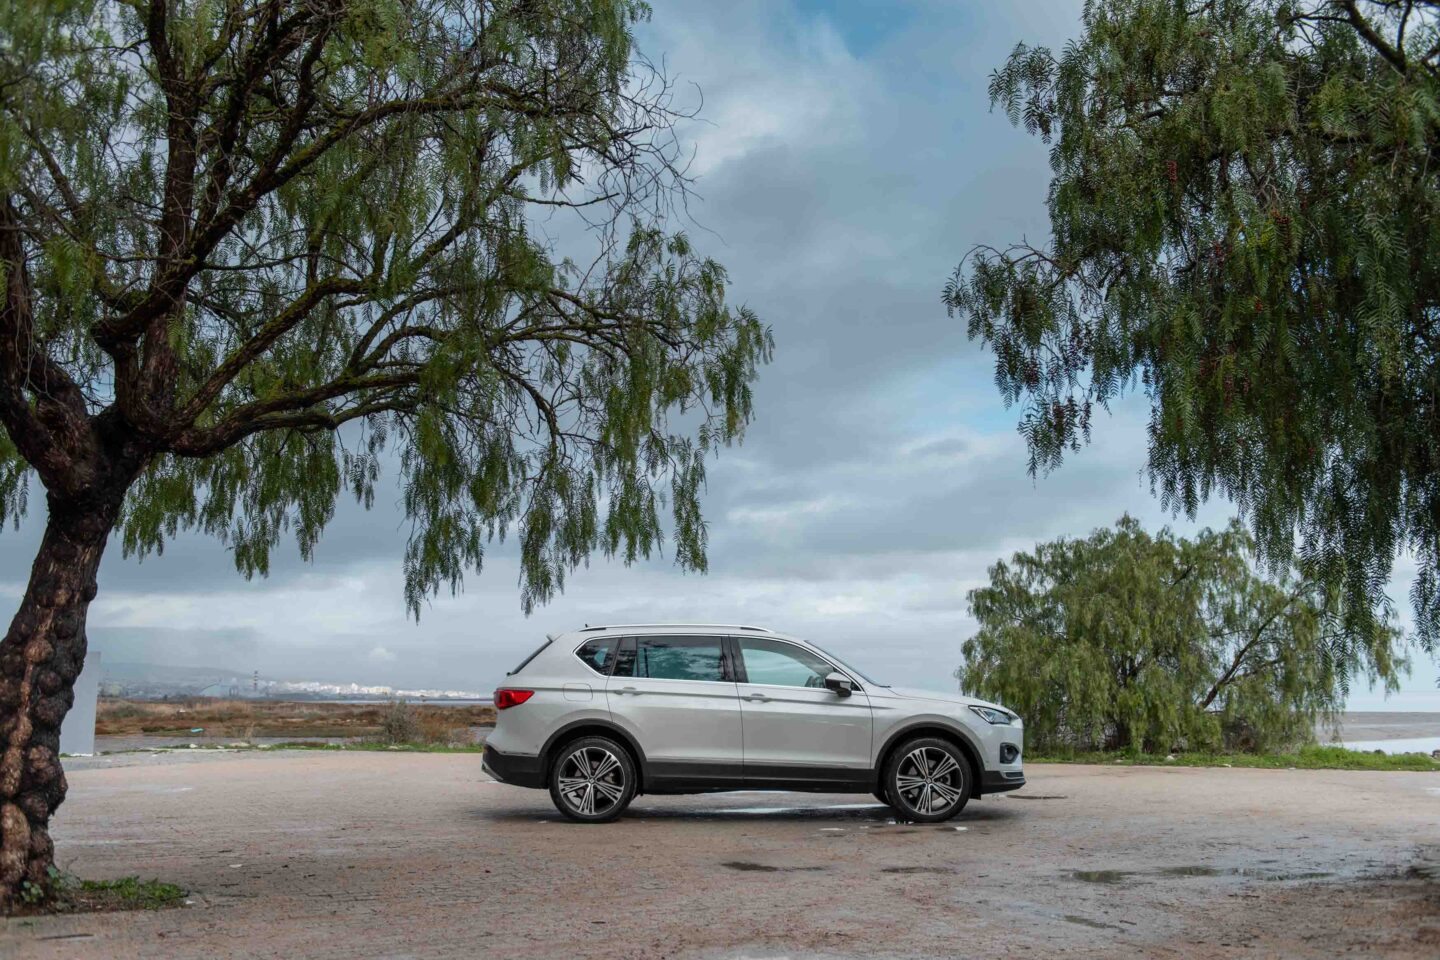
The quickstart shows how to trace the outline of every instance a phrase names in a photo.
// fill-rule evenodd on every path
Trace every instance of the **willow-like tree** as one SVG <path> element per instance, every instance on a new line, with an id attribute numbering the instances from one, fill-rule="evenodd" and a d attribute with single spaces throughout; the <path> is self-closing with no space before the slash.
<path id="1" fill-rule="evenodd" d="M 1352 617 L 1377 616 L 1397 552 L 1412 551 L 1420 569 L 1412 593 L 1417 638 L 1430 650 L 1440 642 L 1440 3 L 1422 0 L 1093 0 L 1085 5 L 1080 37 L 1060 53 L 1020 45 L 991 79 L 991 102 L 1051 146 L 1050 244 L 971 251 L 945 290 L 944 300 L 996 354 L 996 382 L 1007 403 L 1019 401 L 1033 471 L 1051 469 L 1090 435 L 1093 411 L 1129 390 L 1142 388 L 1150 401 L 1149 471 L 1167 505 L 1191 513 L 1214 492 L 1229 496 L 1246 515 L 1265 561 L 1282 565 L 1297 553 L 1310 570 L 1346 586 Z"/>
<path id="2" fill-rule="evenodd" d="M 697 504 L 707 451 L 739 437 L 751 414 L 751 382 L 770 351 L 769 332 L 749 311 L 726 306 L 724 271 L 665 228 L 683 194 L 670 87 L 632 48 L 633 23 L 649 11 L 632 0 L 131 0 L 39 0 L 0 7 L 0 260 L 4 260 L 0 349 L 0 512 L 18 515 L 32 475 L 45 489 L 47 524 L 28 584 L 0 652 L 0 903 L 47 879 L 53 853 L 47 823 L 66 792 L 56 739 L 86 650 L 85 622 L 106 540 L 117 530 L 128 553 L 145 555 L 185 528 L 225 539 L 243 573 L 265 572 L 269 552 L 288 529 L 308 557 L 343 490 L 370 504 L 382 464 L 397 470 L 412 533 L 404 555 L 405 597 L 413 611 L 435 590 L 480 567 L 485 543 L 512 530 L 520 543 L 522 600 L 527 609 L 562 588 L 565 573 L 596 550 L 631 561 L 666 545 L 682 567 L 704 569 L 706 534 Z M 591 252 L 579 263 L 559 257 L 546 229 Z"/>
<path id="3" fill-rule="evenodd" d="M 963 646 L 962 688 L 1009 705 L 1025 716 L 1027 741 L 1034 749 L 1267 750 L 1311 741 L 1317 721 L 1334 721 L 1342 707 L 1351 678 L 1363 676 L 1393 690 L 1400 667 L 1395 646 L 1399 635 L 1387 617 L 1370 621 L 1368 631 L 1355 633 L 1342 590 L 1290 568 L 1272 579 L 1255 570 L 1253 540 L 1237 521 L 1224 531 L 1205 530 L 1193 539 L 1179 538 L 1167 529 L 1152 535 L 1126 516 L 1112 528 L 1096 530 L 1089 537 L 1042 543 L 990 568 L 988 585 L 971 591 L 968 604 L 980 628 Z"/>

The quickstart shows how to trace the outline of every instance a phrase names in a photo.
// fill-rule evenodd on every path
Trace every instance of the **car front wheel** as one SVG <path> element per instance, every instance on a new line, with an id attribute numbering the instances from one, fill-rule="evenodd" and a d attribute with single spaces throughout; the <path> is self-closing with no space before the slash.
<path id="1" fill-rule="evenodd" d="M 550 794 L 557 809 L 570 820 L 593 823 L 608 822 L 618 818 L 633 799 L 637 780 L 634 765 L 627 751 L 616 742 L 604 737 L 584 737 L 565 746 L 551 768 L 549 780 Z"/>
<path id="2" fill-rule="evenodd" d="M 882 781 L 887 800 L 903 819 L 916 822 L 941 822 L 956 816 L 967 803 L 971 789 L 971 769 L 968 761 L 959 748 L 944 739 L 921 737 L 903 743 L 888 759 Z"/>

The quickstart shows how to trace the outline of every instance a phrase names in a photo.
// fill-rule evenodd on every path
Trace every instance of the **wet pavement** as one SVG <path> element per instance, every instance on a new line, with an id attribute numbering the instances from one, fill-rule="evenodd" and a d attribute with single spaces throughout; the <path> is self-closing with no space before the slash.
<path id="1" fill-rule="evenodd" d="M 197 751 L 70 762 L 70 797 L 55 823 L 59 860 L 86 877 L 156 876 L 192 890 L 190 907 L 158 912 L 9 921 L 0 933 L 0 956 L 8 958 L 426 957 L 753 958 L 1094 956 L 1215 957 L 1435 957 L 1440 954 L 1440 774 L 1131 767 L 1031 766 L 1024 791 L 972 803 L 958 819 L 943 825 L 906 825 L 868 797 L 755 792 L 687 797 L 639 797 L 627 818 L 608 826 L 573 825 L 558 818 L 545 793 L 504 786 L 482 775 L 475 755 Z"/>

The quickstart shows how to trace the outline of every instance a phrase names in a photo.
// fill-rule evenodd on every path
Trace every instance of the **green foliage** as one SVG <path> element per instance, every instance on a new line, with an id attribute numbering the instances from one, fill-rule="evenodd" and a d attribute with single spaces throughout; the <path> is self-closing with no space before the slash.
<path id="1" fill-rule="evenodd" d="M 1385 616 L 1366 621 L 1372 628 L 1358 635 L 1344 607 L 1345 593 L 1288 571 L 1271 580 L 1252 570 L 1253 542 L 1237 522 L 1222 532 L 1204 531 L 1193 540 L 1175 537 L 1167 528 L 1154 537 L 1126 516 L 1113 529 L 1099 529 L 1086 539 L 1060 539 L 992 566 L 989 585 L 970 592 L 970 610 L 981 626 L 963 647 L 965 662 L 958 675 L 965 690 L 1008 705 L 1025 718 L 1027 743 L 1037 750 L 1130 749 L 1140 751 L 1272 750 L 1311 740 L 1316 720 L 1333 720 L 1342 706 L 1350 678 L 1360 672 L 1393 688 L 1402 665 L 1394 649 L 1400 636 Z"/>
<path id="2" fill-rule="evenodd" d="M 187 892 L 177 885 L 156 879 L 145 880 L 132 876 L 113 880 L 83 880 L 72 882 L 72 889 L 87 898 L 101 901 L 110 909 L 140 909 L 155 910 L 177 905 L 185 899 Z"/>
<path id="3" fill-rule="evenodd" d="M 41 884 L 27 880 L 20 884 L 18 903 L 25 912 L 65 913 L 95 911 L 156 910 L 180 905 L 188 894 L 182 887 L 156 879 L 144 880 L 134 876 L 109 880 L 82 880 L 51 865 L 47 870 L 47 880 Z"/>
<path id="4" fill-rule="evenodd" d="M 1081 37 L 1058 54 L 1020 45 L 991 81 L 991 102 L 1052 146 L 1048 205 L 1053 238 L 1049 247 L 977 248 L 957 269 L 943 299 L 996 354 L 996 382 L 1007 403 L 1021 402 L 1032 471 L 1051 469 L 1090 436 L 1093 412 L 1130 389 L 1143 389 L 1150 400 L 1149 470 L 1168 507 L 1191 513 L 1214 492 L 1230 497 L 1248 518 L 1264 560 L 1282 566 L 1298 551 L 1313 574 L 1344 585 L 1356 633 L 1372 632 L 1397 551 L 1411 551 L 1420 563 L 1413 594 L 1418 640 L 1432 650 L 1440 638 L 1440 275 L 1440 4 L 1363 0 L 1091 0 L 1085 5 Z"/>
<path id="5" fill-rule="evenodd" d="M 740 437 L 752 414 L 751 383 L 771 352 L 771 334 L 750 311 L 727 304 L 725 271 L 664 226 L 685 193 L 670 86 L 631 47 L 631 26 L 650 11 L 634 0 L 264 0 L 177 0 L 123 5 L 91 0 L 43 0 L 0 7 L 0 192 L 23 236 L 25 271 L 9 263 L 10 303 L 0 320 L 45 354 L 39 379 L 0 349 L 0 386 L 26 398 L 0 407 L 0 521 L 23 511 L 27 463 L 51 492 L 82 500 L 99 456 L 140 462 L 118 526 L 126 553 L 147 555 L 186 528 L 223 538 L 245 575 L 268 572 L 271 548 L 290 534 L 308 558 L 345 490 L 369 507 L 384 469 L 398 471 L 410 536 L 405 555 L 405 598 L 415 614 L 428 595 L 481 566 L 487 542 L 515 533 L 520 544 L 522 600 L 527 610 L 562 590 L 566 573 L 596 551 L 631 562 L 670 545 L 681 567 L 704 570 L 706 529 L 698 508 L 708 454 Z M 86 424 L 69 415 L 72 385 Z M 592 250 L 577 262 L 558 251 Z"/>
<path id="6" fill-rule="evenodd" d="M 1274 769 L 1322 769 L 1384 771 L 1440 772 L 1440 762 L 1423 753 L 1381 754 L 1357 751 L 1335 746 L 1306 746 L 1293 753 L 1244 753 L 1222 754 L 1186 753 L 1164 755 L 1127 752 L 1067 752 L 1050 755 L 1028 754 L 1026 764 L 1047 763 L 1063 763 L 1255 768 Z"/>

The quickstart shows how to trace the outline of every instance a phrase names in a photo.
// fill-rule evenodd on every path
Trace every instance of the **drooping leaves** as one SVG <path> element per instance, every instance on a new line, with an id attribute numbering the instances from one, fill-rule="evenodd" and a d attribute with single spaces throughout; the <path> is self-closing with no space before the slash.
<path id="1" fill-rule="evenodd" d="M 1033 471 L 1051 470 L 1090 436 L 1095 411 L 1133 388 L 1150 398 L 1149 470 L 1166 505 L 1190 513 L 1214 493 L 1232 498 L 1249 522 L 1263 560 L 1282 568 L 1297 553 L 1312 571 L 1345 588 L 1357 631 L 1381 609 L 1396 552 L 1410 551 L 1420 563 L 1413 599 L 1418 639 L 1432 650 L 1440 640 L 1440 282 L 1440 11 L 1434 4 L 1276 0 L 1091 0 L 1084 9 L 1081 38 L 1060 52 L 1019 46 L 991 82 L 992 103 L 1051 145 L 1050 246 L 973 250 L 946 287 L 943 300 L 996 355 L 996 383 L 1006 403 L 1019 403 Z"/>
<path id="2" fill-rule="evenodd" d="M 970 609 L 980 628 L 965 644 L 961 688 L 1015 708 L 1026 720 L 1026 740 L 1033 750 L 1131 748 L 1147 751 L 1280 748 L 1310 741 L 1316 722 L 1333 720 L 1341 709 L 1351 680 L 1359 675 L 1393 689 L 1402 664 L 1396 648 L 1399 635 L 1387 609 L 1357 633 L 1343 591 L 1290 570 L 1272 580 L 1254 570 L 1253 541 L 1238 522 L 1225 531 L 1203 531 L 1193 539 L 1178 538 L 1167 529 L 1152 536 L 1127 516 L 1113 528 L 1096 530 L 1086 539 L 1060 539 L 992 566 L 988 584 L 969 593 Z"/>
<path id="3" fill-rule="evenodd" d="M 85 398 L 95 438 L 67 452 L 76 471 L 38 471 L 46 486 L 82 495 L 84 461 L 123 447 L 144 457 L 119 526 L 126 551 L 144 556 L 187 528 L 224 538 L 244 574 L 266 573 L 271 549 L 288 534 L 309 557 L 344 490 L 370 507 L 383 471 L 396 470 L 411 534 L 405 554 L 405 599 L 416 614 L 427 595 L 480 567 L 486 542 L 515 533 L 521 550 L 521 599 L 527 610 L 563 588 L 565 574 L 596 551 L 631 562 L 666 546 L 684 568 L 705 568 L 705 529 L 699 506 L 706 456 L 740 437 L 752 414 L 750 385 L 771 351 L 770 333 L 749 310 L 727 303 L 725 271 L 665 225 L 684 189 L 670 85 L 633 50 L 631 27 L 650 10 L 633 0 L 280 0 L 114 4 L 98 0 L 51 0 L 5 7 L 0 28 L 0 187 L 23 224 L 34 341 Z M 0 429 L 0 521 L 24 509 L 24 464 L 9 435 Z M 38 407 L 52 400 L 23 370 L 10 379 Z M 558 250 L 593 250 L 578 264 Z"/>

